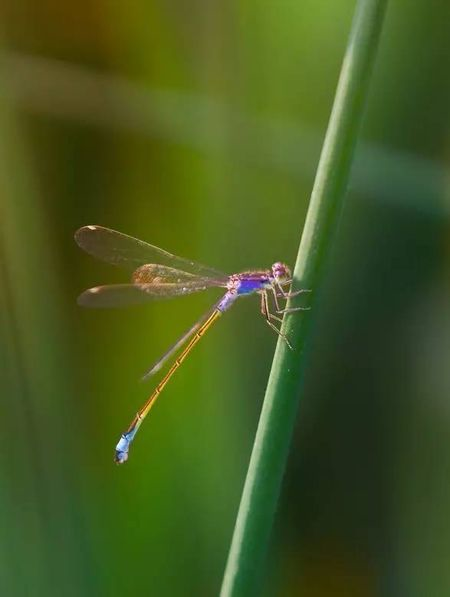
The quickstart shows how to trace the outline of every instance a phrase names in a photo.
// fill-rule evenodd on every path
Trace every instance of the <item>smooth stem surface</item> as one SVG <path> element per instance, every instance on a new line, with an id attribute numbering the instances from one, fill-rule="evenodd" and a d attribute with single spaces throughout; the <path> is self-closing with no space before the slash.
<path id="1" fill-rule="evenodd" d="M 239 509 L 221 591 L 221 597 L 249 597 L 258 593 L 259 583 L 292 436 L 305 370 L 303 355 L 307 340 L 310 317 L 308 312 L 286 316 L 283 329 L 297 349 L 293 352 L 287 349 L 283 341 L 278 342 Z M 380 34 L 387 0 L 358 0 L 331 115 L 317 172 L 294 271 L 294 279 L 299 287 L 313 289 L 311 306 L 320 285 L 327 254 L 330 248 L 345 195 L 353 156 Z"/>

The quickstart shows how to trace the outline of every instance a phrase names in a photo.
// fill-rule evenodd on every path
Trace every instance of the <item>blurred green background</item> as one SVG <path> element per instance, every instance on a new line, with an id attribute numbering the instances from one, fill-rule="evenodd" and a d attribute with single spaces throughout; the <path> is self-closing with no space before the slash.
<path id="1" fill-rule="evenodd" d="M 86 287 L 125 279 L 122 273 L 83 254 L 73 242 L 73 231 L 82 225 L 95 223 L 114 228 L 227 272 L 269 265 L 276 260 L 294 261 L 354 7 L 350 0 L 312 2 L 139 0 L 129 2 L 4 0 L 1 5 L 0 106 L 1 344 L 0 591 L 4 596 L 210 596 L 218 593 L 276 339 L 259 314 L 257 299 L 244 300 L 209 333 L 167 388 L 133 446 L 129 463 L 119 468 L 112 463 L 115 443 L 156 382 L 138 384 L 139 375 L 216 299 L 217 293 L 126 310 L 84 311 L 76 305 L 76 296 Z M 264 596 L 441 596 L 450 595 L 450 287 L 449 202 L 450 8 L 447 0 L 398 1 L 389 6 L 348 198 L 323 288 L 315 289 L 314 323 L 307 382 L 265 573 Z"/>

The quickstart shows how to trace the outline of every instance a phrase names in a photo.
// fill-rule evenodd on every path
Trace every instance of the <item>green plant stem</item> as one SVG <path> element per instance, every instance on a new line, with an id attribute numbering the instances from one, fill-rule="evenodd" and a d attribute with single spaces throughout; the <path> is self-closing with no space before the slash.
<path id="1" fill-rule="evenodd" d="M 286 316 L 282 331 L 291 338 L 296 350 L 291 352 L 280 339 L 277 345 L 236 522 L 221 591 L 221 597 L 248 597 L 257 593 L 282 479 L 291 441 L 305 370 L 304 354 L 307 342 L 310 317 L 307 313 Z M 357 139 L 381 30 L 387 0 L 358 0 L 338 83 L 335 99 L 320 159 L 294 271 L 295 286 L 313 289 L 311 305 L 317 295 L 345 195 L 355 146 Z"/>

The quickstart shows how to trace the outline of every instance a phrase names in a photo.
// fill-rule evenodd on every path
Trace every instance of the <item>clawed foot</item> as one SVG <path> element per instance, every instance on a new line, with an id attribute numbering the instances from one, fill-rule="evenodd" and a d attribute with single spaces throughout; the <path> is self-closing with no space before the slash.
<path id="1" fill-rule="evenodd" d="M 295 297 L 301 294 L 306 293 L 312 292 L 312 290 L 310 289 L 300 289 L 295 291 L 284 293 L 286 292 L 281 291 L 276 293 L 277 298 L 283 298 L 287 299 Z"/>
<path id="2" fill-rule="evenodd" d="M 280 310 L 276 310 L 276 313 L 280 314 L 289 313 L 300 311 L 306 311 L 311 309 L 311 307 L 295 307 L 293 308 L 288 308 Z"/>

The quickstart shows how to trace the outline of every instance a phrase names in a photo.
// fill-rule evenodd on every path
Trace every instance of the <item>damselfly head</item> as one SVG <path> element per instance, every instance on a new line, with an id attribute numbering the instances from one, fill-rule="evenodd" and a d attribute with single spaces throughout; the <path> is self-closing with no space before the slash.
<path id="1" fill-rule="evenodd" d="M 281 262 L 277 262 L 272 265 L 272 273 L 274 277 L 278 282 L 282 283 L 291 280 L 291 272 L 288 266 Z"/>

